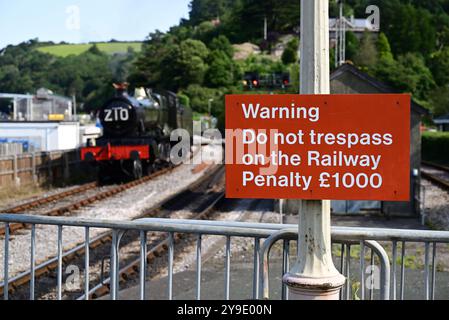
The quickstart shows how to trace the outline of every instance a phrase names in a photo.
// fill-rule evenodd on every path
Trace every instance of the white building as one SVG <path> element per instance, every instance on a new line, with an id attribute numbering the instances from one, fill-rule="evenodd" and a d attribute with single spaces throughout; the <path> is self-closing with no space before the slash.
<path id="1" fill-rule="evenodd" d="M 28 95 L 5 93 L 0 93 L 0 99 L 8 99 L 11 104 L 12 113 L 9 118 L 14 121 L 73 121 L 73 111 L 74 106 L 71 98 L 56 95 L 50 90 L 43 88 L 37 90 L 36 95 Z"/>
<path id="2" fill-rule="evenodd" d="M 23 122 L 17 121 L 15 122 L 0 122 L 0 137 L 13 140 L 26 140 L 30 146 L 32 146 L 35 151 L 45 151 L 68 150 L 78 148 L 80 145 L 80 127 L 78 122 Z"/>

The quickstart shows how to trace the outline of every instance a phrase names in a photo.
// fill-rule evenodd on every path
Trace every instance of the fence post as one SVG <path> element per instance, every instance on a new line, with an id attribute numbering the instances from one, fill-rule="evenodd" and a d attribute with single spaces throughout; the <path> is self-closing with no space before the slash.
<path id="1" fill-rule="evenodd" d="M 37 183 L 38 181 L 36 166 L 36 152 L 33 151 L 32 154 L 32 178 L 34 183 Z"/>
<path id="2" fill-rule="evenodd" d="M 344 276 L 340 274 L 333 264 L 331 248 L 331 216 L 330 211 L 331 203 L 327 200 L 322 201 L 312 200 L 305 201 L 299 200 L 299 224 L 298 247 L 298 260 L 289 272 L 283 278 L 284 283 L 289 287 L 289 300 L 317 300 L 328 299 L 337 300 L 342 286 L 345 282 Z M 328 0 L 301 0 L 301 59 L 300 94 L 329 94 L 330 90 L 329 47 L 329 31 Z"/>
<path id="3" fill-rule="evenodd" d="M 18 158 L 16 154 L 14 154 L 13 157 L 13 175 L 14 183 L 16 186 L 20 186 L 20 180 L 18 174 Z"/>
<path id="4" fill-rule="evenodd" d="M 49 184 L 53 184 L 54 183 L 53 178 L 52 158 L 52 154 L 51 152 L 47 152 L 47 158 L 46 156 L 47 161 L 48 179 Z"/>

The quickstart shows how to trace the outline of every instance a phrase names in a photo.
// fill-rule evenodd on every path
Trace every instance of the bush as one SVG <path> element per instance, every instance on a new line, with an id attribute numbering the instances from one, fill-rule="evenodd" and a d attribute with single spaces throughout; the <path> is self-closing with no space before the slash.
<path id="1" fill-rule="evenodd" d="M 422 156 L 423 160 L 441 163 L 449 164 L 449 132 L 424 132 L 422 136 Z"/>
<path id="2" fill-rule="evenodd" d="M 287 45 L 286 48 L 283 53 L 281 59 L 283 63 L 283 64 L 287 65 L 292 64 L 298 62 L 298 52 L 299 42 L 297 38 L 293 38 Z"/>
<path id="3" fill-rule="evenodd" d="M 209 99 L 214 99 L 214 102 L 218 101 L 222 94 L 219 89 L 207 88 L 196 84 L 188 86 L 188 88 L 182 91 L 181 94 L 187 96 L 190 101 L 190 105 L 193 111 L 199 113 L 208 113 Z"/>
<path id="4" fill-rule="evenodd" d="M 187 95 L 181 94 L 179 94 L 177 95 L 180 103 L 181 104 L 187 107 L 190 107 L 190 99 Z"/>
<path id="5" fill-rule="evenodd" d="M 292 64 L 297 62 L 298 58 L 297 51 L 294 50 L 294 49 L 287 47 L 284 51 L 282 55 L 282 62 L 286 65 Z"/>

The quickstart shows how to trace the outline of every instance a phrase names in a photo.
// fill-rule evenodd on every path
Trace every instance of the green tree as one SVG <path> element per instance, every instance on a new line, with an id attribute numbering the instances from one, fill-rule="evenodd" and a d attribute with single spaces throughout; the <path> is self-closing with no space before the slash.
<path id="1" fill-rule="evenodd" d="M 331 73 L 335 68 L 336 51 L 336 49 L 334 48 L 330 48 L 329 55 L 329 59 L 330 63 Z"/>
<path id="2" fill-rule="evenodd" d="M 379 35 L 377 42 L 377 46 L 378 56 L 380 60 L 392 60 L 394 59 L 388 39 L 385 34 L 381 32 Z"/>
<path id="3" fill-rule="evenodd" d="M 212 87 L 224 87 L 232 85 L 234 82 L 234 74 L 233 70 L 234 66 L 233 62 L 229 56 L 223 51 L 216 50 L 211 53 L 209 60 L 209 69 L 207 73 L 207 84 Z"/>
<path id="4" fill-rule="evenodd" d="M 345 54 L 347 60 L 354 60 L 355 56 L 356 56 L 358 51 L 359 51 L 360 43 L 358 39 L 353 32 L 347 30 L 346 35 L 346 50 Z"/>
<path id="5" fill-rule="evenodd" d="M 240 3 L 236 2 L 232 8 L 232 12 L 231 16 L 227 21 L 223 21 L 223 29 L 228 37 L 235 43 L 239 43 L 249 41 L 258 43 L 262 41 L 264 33 L 263 34 L 264 21 L 266 18 L 269 34 L 274 35 L 280 33 L 291 33 L 294 29 L 298 27 L 300 18 L 300 2 L 295 0 L 245 0 Z M 274 41 L 277 37 L 271 37 Z"/>
<path id="6" fill-rule="evenodd" d="M 174 76 L 173 80 L 178 84 L 178 88 L 184 88 L 191 84 L 202 84 L 208 67 L 206 60 L 209 55 L 209 51 L 205 44 L 201 41 L 188 39 L 184 41 L 177 47 L 173 49 L 173 61 L 172 61 L 170 56 L 166 57 L 163 61 L 169 69 L 173 66 L 172 73 Z"/>
<path id="7" fill-rule="evenodd" d="M 179 93 L 181 94 L 178 94 L 178 98 L 180 103 L 181 104 L 187 107 L 190 107 L 190 99 L 187 95 L 183 94 Z"/>
<path id="8" fill-rule="evenodd" d="M 377 62 L 377 55 L 378 57 L 376 46 L 371 33 L 365 32 L 361 40 L 360 44 L 360 48 L 354 58 L 354 62 L 359 66 L 366 67 L 364 68 L 374 66 Z"/>
<path id="9" fill-rule="evenodd" d="M 419 52 L 426 56 L 435 50 L 436 42 L 436 29 L 433 15 L 423 6 L 413 6 L 410 1 L 390 0 L 375 0 L 371 3 L 381 8 L 381 29 L 386 35 L 390 41 L 392 47 L 392 51 L 395 55 L 404 54 L 410 52 Z"/>
<path id="10" fill-rule="evenodd" d="M 240 63 L 242 63 L 241 67 L 243 72 L 257 72 L 260 74 L 267 74 L 279 72 L 285 72 L 288 70 L 286 65 L 285 65 L 280 61 L 275 61 L 265 56 L 257 56 L 253 55 L 249 57 L 244 61 Z"/>
<path id="11" fill-rule="evenodd" d="M 378 64 L 372 68 L 372 71 L 374 76 L 400 91 L 414 94 L 415 98 L 424 104 L 428 101 L 431 90 L 435 89 L 436 85 L 431 72 L 425 64 L 424 58 L 418 54 L 408 53 L 407 54 L 399 56 L 397 60 L 380 60 Z"/>
<path id="12" fill-rule="evenodd" d="M 190 10 L 190 19 L 189 23 L 192 25 L 197 25 L 205 21 L 209 21 L 220 17 L 228 10 L 232 8 L 232 0 L 192 0 L 189 6 Z"/>
<path id="13" fill-rule="evenodd" d="M 176 37 L 170 34 L 164 34 L 160 32 L 150 34 L 148 42 L 144 45 L 142 53 L 135 63 L 131 74 L 129 80 L 140 86 L 156 87 L 176 91 L 182 88 L 186 88 L 190 84 L 202 84 L 208 68 L 207 59 L 209 56 L 209 50 L 203 42 L 198 40 L 189 39 L 181 41 Z"/>
<path id="14" fill-rule="evenodd" d="M 281 58 L 282 62 L 286 65 L 293 64 L 291 63 L 296 63 L 298 59 L 297 51 L 287 47 L 284 51 Z"/>
<path id="15" fill-rule="evenodd" d="M 189 97 L 191 107 L 193 111 L 200 113 L 204 113 L 208 112 L 209 99 L 214 99 L 214 101 L 218 101 L 223 94 L 223 92 L 218 89 L 215 89 L 203 87 L 197 84 L 193 84 L 182 90 L 181 93 Z"/>
<path id="16" fill-rule="evenodd" d="M 445 47 L 445 48 L 432 54 L 429 64 L 431 70 L 434 76 L 436 83 L 441 86 L 449 84 L 449 47 Z"/>
<path id="17" fill-rule="evenodd" d="M 142 51 L 133 66 L 128 79 L 129 81 L 137 86 L 143 86 L 157 88 L 162 87 L 168 89 L 173 89 L 172 86 L 166 86 L 167 82 L 173 79 L 167 79 L 166 71 L 165 68 L 169 66 L 162 65 L 162 60 L 166 59 L 167 56 L 171 54 L 175 47 L 179 45 L 178 39 L 174 36 L 170 34 L 165 34 L 157 30 L 156 32 L 150 33 L 147 40 L 142 47 Z"/>
<path id="18" fill-rule="evenodd" d="M 194 28 L 193 37 L 194 39 L 199 40 L 205 43 L 209 43 L 213 38 L 217 36 L 217 28 L 212 22 L 208 21 L 204 21 Z"/>
<path id="19" fill-rule="evenodd" d="M 221 35 L 213 39 L 209 45 L 209 49 L 212 51 L 216 50 L 224 52 L 228 57 L 232 59 L 234 55 L 234 49 L 232 45 L 227 37 L 223 35 Z"/>
<path id="20" fill-rule="evenodd" d="M 295 37 L 287 43 L 287 45 L 282 55 L 281 59 L 284 64 L 287 65 L 298 62 L 298 52 L 299 42 L 297 38 Z"/>
<path id="21" fill-rule="evenodd" d="M 96 43 L 94 43 L 88 50 L 88 52 L 92 54 L 101 55 L 102 53 L 98 47 Z"/>
<path id="22" fill-rule="evenodd" d="M 431 92 L 430 96 L 430 100 L 432 108 L 432 112 L 434 117 L 438 117 L 449 113 L 449 87 L 447 86 L 443 86 L 435 89 Z"/>

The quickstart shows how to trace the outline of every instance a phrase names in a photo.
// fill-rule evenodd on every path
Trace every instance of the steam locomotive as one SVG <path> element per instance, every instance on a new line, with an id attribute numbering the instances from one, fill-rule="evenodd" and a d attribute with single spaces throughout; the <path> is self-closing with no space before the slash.
<path id="1" fill-rule="evenodd" d="M 136 88 L 133 97 L 128 94 L 128 84 L 114 84 L 116 91 L 115 96 L 104 104 L 98 112 L 98 117 L 103 128 L 103 136 L 88 146 L 81 149 L 81 160 L 99 165 L 99 179 L 104 180 L 121 175 L 133 179 L 138 179 L 150 172 L 155 162 L 169 162 L 172 144 L 170 140 L 170 135 L 173 130 L 180 128 L 186 129 L 192 137 L 192 112 L 190 108 L 181 104 L 176 94 L 169 91 L 154 91 L 143 88 Z"/>

